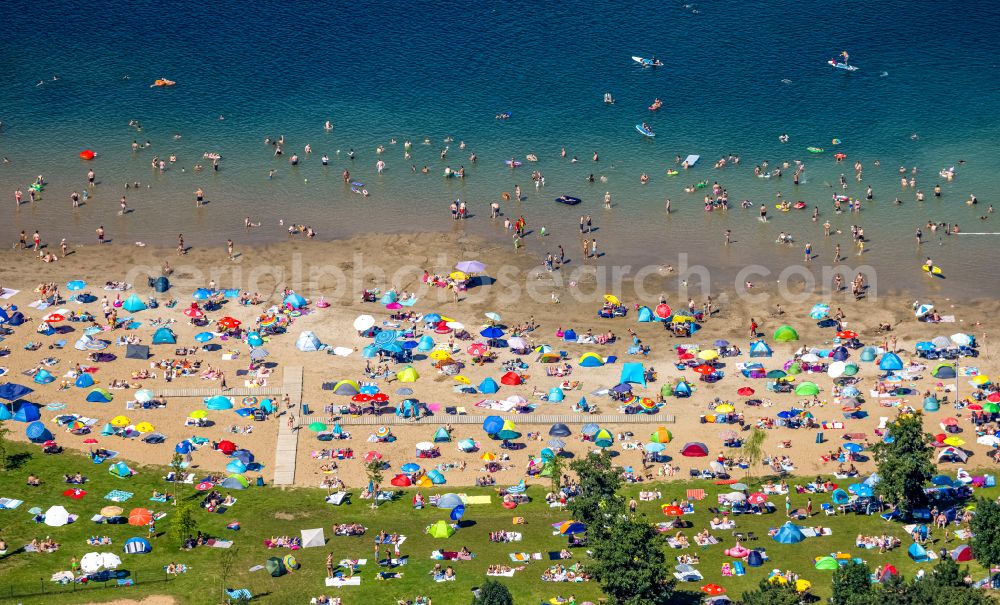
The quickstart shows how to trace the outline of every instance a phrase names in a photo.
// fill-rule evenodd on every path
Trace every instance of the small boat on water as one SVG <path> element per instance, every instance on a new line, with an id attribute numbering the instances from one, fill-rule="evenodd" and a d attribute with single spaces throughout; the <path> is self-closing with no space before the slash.
<path id="1" fill-rule="evenodd" d="M 662 62 L 654 57 L 655 58 L 645 58 L 637 56 L 632 56 L 632 60 L 638 63 L 644 67 L 656 67 L 663 66 Z"/>
<path id="2" fill-rule="evenodd" d="M 169 87 L 174 86 L 177 82 L 167 79 L 161 78 L 154 81 L 154 83 L 149 87 Z"/>

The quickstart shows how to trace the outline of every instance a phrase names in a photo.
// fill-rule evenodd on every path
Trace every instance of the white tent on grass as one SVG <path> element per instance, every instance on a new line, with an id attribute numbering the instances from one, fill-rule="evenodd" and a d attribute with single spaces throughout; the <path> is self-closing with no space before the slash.
<path id="1" fill-rule="evenodd" d="M 306 529 L 301 530 L 301 548 L 317 547 L 321 547 L 325 546 L 325 540 L 324 529 L 322 528 Z"/>

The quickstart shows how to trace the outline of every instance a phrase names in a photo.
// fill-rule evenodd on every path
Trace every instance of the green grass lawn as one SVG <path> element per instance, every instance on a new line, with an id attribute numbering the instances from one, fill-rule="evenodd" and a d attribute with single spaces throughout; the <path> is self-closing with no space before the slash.
<path id="1" fill-rule="evenodd" d="M 235 562 L 224 580 L 220 564 L 224 550 L 205 547 L 183 552 L 166 536 L 174 508 L 148 501 L 153 489 L 175 491 L 183 501 L 201 502 L 193 486 L 176 486 L 163 482 L 164 468 L 139 468 L 139 475 L 125 481 L 108 475 L 106 465 L 97 466 L 79 455 L 43 456 L 37 447 L 13 445 L 9 449 L 19 459 L 17 468 L 0 474 L 0 497 L 24 499 L 20 509 L 0 511 L 0 536 L 8 542 L 11 552 L 0 559 L 0 600 L 46 589 L 47 595 L 15 597 L 18 603 L 53 603 L 55 591 L 61 603 L 82 603 L 153 594 L 170 594 L 183 603 L 218 603 L 224 586 L 248 588 L 264 603 L 308 603 L 310 597 L 325 593 L 343 596 L 345 604 L 395 604 L 397 599 L 429 595 L 436 605 L 469 604 L 472 589 L 483 581 L 488 564 L 509 563 L 508 552 L 541 552 L 545 560 L 532 562 L 512 579 L 503 578 L 519 604 L 537 604 L 556 595 L 576 595 L 578 602 L 600 599 L 599 586 L 594 582 L 569 584 L 541 582 L 540 574 L 549 563 L 545 553 L 563 548 L 567 539 L 552 535 L 550 524 L 567 519 L 566 513 L 545 506 L 542 486 L 528 490 L 535 501 L 512 512 L 501 508 L 495 494 L 491 505 L 469 505 L 465 518 L 468 524 L 449 539 L 433 539 L 422 532 L 427 525 L 447 517 L 447 511 L 432 509 L 413 511 L 409 494 L 372 512 L 365 501 L 339 507 L 324 504 L 324 490 L 255 488 L 236 493 L 239 502 L 223 515 L 196 509 L 199 530 L 235 542 Z M 918 568 L 905 554 L 909 542 L 900 525 L 888 523 L 877 517 L 816 515 L 809 524 L 832 527 L 834 536 L 809 539 L 797 545 L 779 545 L 767 537 L 767 530 L 785 521 L 781 514 L 737 517 L 737 530 L 761 536 L 749 547 L 765 547 L 772 561 L 742 577 L 722 578 L 723 550 L 735 542 L 729 531 L 713 531 L 723 544 L 667 552 L 671 565 L 681 552 L 699 553 L 705 581 L 721 584 L 734 597 L 755 586 L 772 568 L 791 569 L 814 583 L 814 595 L 828 597 L 830 572 L 813 570 L 812 557 L 840 551 L 864 557 L 872 566 L 891 562 L 910 578 Z M 136 587 L 99 589 L 61 587 L 48 580 L 54 572 L 70 568 L 70 558 L 95 550 L 117 552 L 138 581 Z M 120 551 L 126 538 L 147 533 L 145 528 L 95 524 L 88 519 L 109 503 L 103 496 L 113 488 L 134 492 L 136 496 L 122 505 L 126 512 L 140 506 L 169 513 L 156 527 L 160 535 L 153 540 L 153 553 L 127 556 Z M 289 553 L 287 549 L 267 550 L 262 541 L 274 535 L 298 535 L 301 528 L 324 527 L 327 547 L 295 551 L 302 569 L 274 579 L 264 571 L 248 572 L 250 567 Z M 379 529 L 408 536 L 401 553 L 410 557 L 401 579 L 377 582 L 372 540 Z M 337 558 L 367 558 L 360 587 L 324 588 L 325 558 L 330 551 Z M 683 497 L 687 488 L 703 487 L 709 495 L 688 518 L 693 524 L 689 537 L 707 526 L 719 487 L 702 481 L 659 484 L 665 501 Z M 455 582 L 434 583 L 427 574 L 435 562 L 428 557 L 433 549 L 458 550 L 464 545 L 475 553 L 475 560 L 452 562 L 458 576 Z M 853 547 L 857 533 L 874 534 L 886 531 L 903 538 L 904 547 L 883 555 Z M 58 529 L 34 523 L 28 509 L 36 506 L 44 509 L 59 503 L 81 518 L 75 523 Z M 79 471 L 89 476 L 88 495 L 77 501 L 63 495 L 63 475 Z M 63 546 L 51 554 L 17 552 L 20 546 L 49 534 Z M 334 537 L 333 523 L 360 522 L 370 529 L 365 537 Z M 525 535 L 521 543 L 493 544 L 487 539 L 490 530 L 519 530 Z M 189 565 L 190 571 L 162 583 L 162 567 L 172 561 Z M 664 521 L 659 502 L 639 503 L 652 522 Z M 89 547 L 84 540 L 90 535 L 108 535 L 115 541 L 112 547 Z M 40 476 L 44 485 L 33 488 L 24 483 L 29 472 Z M 452 488 L 469 494 L 493 494 L 492 489 Z M 702 584 L 680 584 L 677 589 L 695 592 Z M 805 506 L 806 496 L 792 496 L 793 507 Z M 527 525 L 512 526 L 514 515 L 527 517 Z M 639 494 L 637 485 L 623 490 L 627 498 Z M 227 524 L 237 520 L 243 525 L 240 531 L 226 529 Z M 825 499 L 820 495 L 813 497 L 815 511 Z M 582 549 L 574 549 L 578 561 L 586 557 Z M 995 498 L 995 488 L 981 493 Z M 783 511 L 783 497 L 774 502 Z M 982 570 L 974 565 L 974 573 L 981 578 Z"/>

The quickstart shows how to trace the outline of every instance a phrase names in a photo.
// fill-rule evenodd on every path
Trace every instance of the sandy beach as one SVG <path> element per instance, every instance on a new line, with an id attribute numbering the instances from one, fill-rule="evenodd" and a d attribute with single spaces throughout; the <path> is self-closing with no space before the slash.
<path id="1" fill-rule="evenodd" d="M 372 235 L 330 243 L 299 239 L 271 246 L 236 250 L 236 261 L 229 261 L 225 249 L 192 249 L 186 252 L 120 245 L 82 246 L 57 263 L 43 264 L 29 251 L 4 251 L 3 305 L 15 305 L 31 319 L 1 342 L 10 353 L 0 360 L 6 379 L 36 389 L 27 399 L 42 405 L 41 416 L 61 445 L 87 451 L 89 437 L 133 464 L 168 464 L 177 442 L 196 435 L 212 442 L 228 439 L 253 452 L 265 481 L 273 477 L 277 428 L 290 417 L 299 430 L 295 485 L 319 486 L 334 476 L 354 487 L 365 485 L 362 455 L 376 449 L 390 464 L 390 475 L 415 457 L 415 443 L 430 440 L 437 429 L 454 421 L 451 443 L 440 443 L 441 457 L 420 462 L 440 468 L 449 485 L 468 485 L 489 474 L 502 486 L 522 479 L 529 461 L 548 442 L 549 423 L 533 420 L 540 415 L 576 416 L 564 449 L 578 455 L 595 446 L 580 440 L 579 429 L 589 415 L 571 411 L 582 396 L 602 414 L 619 414 L 619 404 L 595 392 L 618 384 L 622 363 L 639 361 L 657 373 L 657 381 L 635 389 L 636 396 L 656 399 L 662 386 L 684 378 L 695 388 L 691 398 L 667 397 L 657 415 L 617 416 L 618 421 L 600 425 L 613 433 L 618 464 L 642 468 L 642 445 L 660 424 L 673 433 L 668 462 L 648 467 L 654 477 L 687 477 L 689 468 L 702 469 L 721 452 L 736 462 L 740 450 L 721 447 L 721 434 L 739 425 L 703 423 L 700 418 L 727 401 L 749 426 L 794 407 L 810 412 L 817 422 L 841 422 L 843 428 L 825 430 L 825 443 L 817 443 L 815 430 L 769 429 L 766 453 L 790 458 L 796 474 L 830 473 L 838 466 L 820 458 L 835 453 L 849 432 L 861 443 L 873 443 L 881 417 L 892 417 L 906 405 L 919 409 L 927 391 L 942 399 L 941 411 L 926 414 L 927 432 L 940 433 L 939 421 L 955 415 L 969 435 L 968 411 L 952 407 L 956 384 L 961 398 L 972 394 L 971 375 L 943 381 L 930 376 L 936 362 L 914 359 L 915 343 L 961 332 L 976 336 L 980 357 L 959 359 L 959 369 L 994 376 L 998 366 L 989 340 L 1000 305 L 994 301 L 930 300 L 948 323 L 932 324 L 915 320 L 912 299 L 894 295 L 857 300 L 848 291 L 825 298 L 761 286 L 748 293 L 712 292 L 713 313 L 692 338 L 671 338 L 660 322 L 636 323 L 636 305 L 655 307 L 662 292 L 676 312 L 688 306 L 677 277 L 654 269 L 643 283 L 569 265 L 551 273 L 539 267 L 535 255 L 456 235 Z M 499 381 L 503 362 L 517 357 L 502 347 L 495 362 L 475 365 L 466 350 L 489 321 L 483 313 L 497 311 L 508 329 L 533 321 L 538 327 L 523 335 L 530 344 L 564 352 L 570 375 L 548 377 L 536 354 L 520 356 L 528 365 L 525 382 L 492 395 L 456 393 L 457 380 L 434 369 L 432 359 L 413 360 L 420 379 L 410 384 L 379 382 L 392 408 L 404 398 L 393 393 L 401 386 L 412 388 L 412 397 L 430 406 L 434 416 L 392 425 L 393 443 L 368 443 L 378 425 L 359 425 L 358 419 L 338 411 L 351 400 L 323 388 L 342 379 L 365 381 L 362 349 L 371 342 L 351 326 L 357 315 L 371 314 L 379 326 L 390 326 L 390 311 L 377 302 L 361 302 L 361 290 L 372 287 L 416 295 L 416 302 L 402 312 L 437 313 L 463 323 L 475 337 L 467 342 L 428 332 L 442 346 L 452 340 L 453 356 L 473 387 L 489 376 Z M 217 350 L 199 350 L 194 335 L 214 327 L 193 325 L 182 312 L 190 307 L 194 290 L 212 285 L 219 289 L 238 289 L 265 301 L 258 305 L 239 305 L 233 296 L 221 309 L 205 314 L 212 322 L 229 315 L 249 327 L 290 288 L 313 303 L 289 321 L 287 332 L 267 338 L 267 387 L 281 387 L 284 367 L 303 366 L 303 402 L 312 412 L 304 418 L 299 405 L 259 423 L 228 411 L 208 412 L 209 427 L 184 426 L 190 412 L 205 407 L 201 397 L 168 397 L 162 409 L 128 409 L 136 389 L 218 389 L 222 382 L 193 376 L 164 381 L 163 371 L 149 366 L 165 358 L 201 361 L 196 374 L 224 371 L 230 389 L 247 387 L 248 344 L 237 339 L 213 340 Z M 879 373 L 874 363 L 859 363 L 864 418 L 845 419 L 826 371 L 796 376 L 796 382 L 813 381 L 821 390 L 815 398 L 765 391 L 766 380 L 744 379 L 736 365 L 748 359 L 750 321 L 753 317 L 775 354 L 759 360 L 768 370 L 782 366 L 802 346 L 832 349 L 835 330 L 819 327 L 808 311 L 818 301 L 844 312 L 843 329 L 857 332 L 864 345 L 895 347 L 907 365 L 906 394 L 883 398 L 867 396 Z M 153 345 L 150 360 L 125 359 L 123 346 L 109 345 L 115 361 L 94 364 L 72 346 L 89 324 L 65 321 L 53 324 L 61 334 L 43 336 L 34 329 L 52 311 L 91 311 L 101 320 L 101 298 L 125 298 L 134 292 L 144 301 L 154 295 L 161 306 L 131 314 L 134 329 L 103 330 L 97 337 L 113 342 L 129 335 L 148 345 L 160 318 L 176 333 L 177 345 Z M 503 399 L 516 395 L 525 398 L 535 410 L 518 418 L 527 448 L 504 452 L 483 433 L 480 420 L 491 412 L 475 405 L 483 399 Z M 710 385 L 689 369 L 678 369 L 678 347 L 709 349 L 721 338 L 740 347 L 742 355 L 718 360 L 724 378 Z M 422 284 L 423 271 L 447 276 L 458 261 L 481 259 L 488 267 L 456 301 L 452 290 Z M 59 387 L 76 365 L 94 366 L 95 386 L 108 388 L 117 379 L 130 383 L 127 389 L 111 389 L 111 403 L 85 403 L 89 389 Z M 100 436 L 101 427 L 117 415 L 127 415 L 131 423 L 150 422 L 167 440 L 159 446 L 138 439 Z M 97 300 L 87 305 L 69 301 L 38 310 L 36 285 L 56 283 L 63 297 L 77 294 L 64 289 L 69 280 L 85 280 Z M 204 446 L 193 453 L 192 470 L 222 472 L 230 459 Z M 311 331 L 330 349 L 342 347 L 347 356 L 298 351 L 294 342 L 302 331 Z M 51 421 L 67 412 L 93 419 L 92 434 L 73 435 Z M 565 342 L 555 334 L 571 328 L 579 334 L 613 332 L 618 340 L 606 345 Z M 306 425 L 319 421 L 332 428 L 339 421 L 351 439 L 321 442 Z M 625 318 L 598 318 L 605 292 L 616 294 L 630 311 Z M 146 279 L 159 276 L 165 261 L 171 266 L 171 290 L 155 295 Z M 984 464 L 989 448 L 963 435 L 971 466 Z M 682 443 L 697 440 L 709 445 L 709 459 L 679 456 Z M 619 360 L 599 367 L 579 367 L 577 358 L 589 351 Z M 317 451 L 352 448 L 354 460 L 336 460 L 336 470 Z M 785 323 L 798 331 L 799 341 L 777 344 L 770 336 Z M 487 452 L 499 455 L 500 471 L 486 474 L 480 457 Z M 474 424 L 461 424 L 444 409 L 455 406 L 478 418 Z M 542 401 L 539 396 L 563 384 L 566 399 L 560 403 Z M 467 437 L 481 443 L 477 453 L 460 453 L 454 444 Z M 745 385 L 755 389 L 760 405 L 750 406 L 736 391 Z M 631 329 L 649 354 L 629 355 Z M 31 378 L 43 366 L 56 380 L 39 386 Z M 124 292 L 104 291 L 107 281 L 127 281 L 132 287 Z M 156 379 L 131 379 L 141 369 L 157 373 Z M 693 303 L 700 309 L 706 299 L 692 286 Z M 14 437 L 25 440 L 23 425 L 14 423 Z M 864 459 L 853 463 L 864 474 L 872 469 Z M 24 350 L 29 341 L 43 345 L 37 351 Z M 177 355 L 179 346 L 194 349 L 188 356 Z M 50 349 L 57 340 L 66 340 L 65 349 Z M 892 326 L 889 332 L 875 333 L 881 323 Z M 223 360 L 224 354 L 239 352 L 237 359 Z"/>

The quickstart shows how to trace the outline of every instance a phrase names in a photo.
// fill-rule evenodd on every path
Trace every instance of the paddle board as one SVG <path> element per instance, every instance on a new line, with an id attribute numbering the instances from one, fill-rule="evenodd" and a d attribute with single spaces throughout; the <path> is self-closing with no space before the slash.
<path id="1" fill-rule="evenodd" d="M 696 155 L 692 154 L 687 156 L 683 162 L 689 167 L 693 167 L 700 159 L 700 155 Z"/>
<path id="2" fill-rule="evenodd" d="M 932 268 L 927 265 L 921 265 L 924 272 L 931 273 L 935 275 L 941 275 L 942 271 L 940 267 L 936 266 Z"/>
<path id="3" fill-rule="evenodd" d="M 655 137 L 655 133 L 650 130 L 643 128 L 641 124 L 638 124 L 634 126 L 638 132 L 645 136 L 650 138 Z"/>
<path id="4" fill-rule="evenodd" d="M 647 59 L 642 57 L 636 56 L 631 56 L 632 60 L 640 64 L 645 67 L 652 66 L 663 66 L 662 62 L 658 60 L 654 62 L 652 59 Z"/>
<path id="5" fill-rule="evenodd" d="M 832 60 L 828 60 L 827 64 L 835 68 L 843 70 L 852 72 L 858 70 L 859 68 L 855 66 L 844 63 L 839 63 Z"/>

